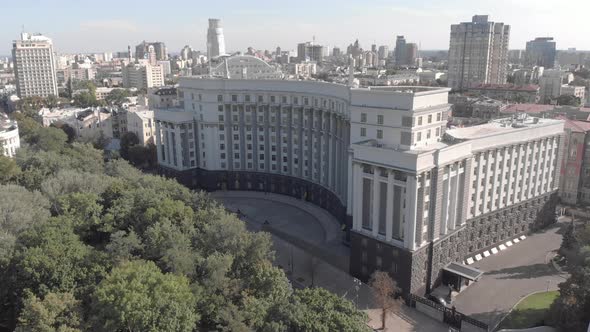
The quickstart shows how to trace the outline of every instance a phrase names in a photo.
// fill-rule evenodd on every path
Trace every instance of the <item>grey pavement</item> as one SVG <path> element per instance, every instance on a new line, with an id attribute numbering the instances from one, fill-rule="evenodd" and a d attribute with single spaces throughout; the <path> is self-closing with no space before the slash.
<path id="1" fill-rule="evenodd" d="M 260 193 L 254 192 L 221 191 L 212 193 L 212 196 L 224 204 L 228 210 L 235 212 L 239 209 L 249 228 L 254 231 L 260 231 L 266 219 L 275 227 L 279 227 L 297 237 L 329 250 L 348 255 L 348 248 L 341 244 L 340 238 L 341 232 L 338 222 L 324 210 L 310 203 L 281 195 Z M 379 310 L 376 306 L 370 288 L 365 284 L 355 282 L 354 278 L 348 274 L 347 270 L 313 256 L 307 251 L 271 233 L 275 255 L 275 264 L 284 269 L 295 287 L 304 287 L 315 286 L 327 289 L 354 302 L 358 308 L 367 312 L 370 319 L 369 325 L 374 328 L 379 328 L 381 324 Z M 419 331 L 431 332 L 448 331 L 447 326 L 428 317 L 402 304 L 399 311 L 396 315 L 388 314 L 386 332 L 398 331 L 402 332 Z"/>
<path id="2" fill-rule="evenodd" d="M 558 272 L 549 261 L 560 246 L 567 219 L 561 218 L 559 222 L 540 232 L 531 235 L 519 243 L 507 248 L 507 249 L 473 264 L 472 266 L 482 270 L 484 274 L 480 280 L 471 285 L 457 296 L 453 304 L 460 311 L 487 324 L 491 327 L 495 327 L 519 300 L 532 292 L 558 289 L 558 284 L 564 281 L 567 276 Z"/>

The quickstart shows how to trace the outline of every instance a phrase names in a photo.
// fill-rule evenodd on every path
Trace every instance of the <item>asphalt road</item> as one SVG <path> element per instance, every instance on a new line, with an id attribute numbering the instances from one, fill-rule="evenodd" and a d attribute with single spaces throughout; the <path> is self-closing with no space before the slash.
<path id="1" fill-rule="evenodd" d="M 528 236 L 526 240 L 507 248 L 507 249 L 471 265 L 481 270 L 485 273 L 479 281 L 471 285 L 465 290 L 459 294 L 453 303 L 458 310 L 493 327 L 497 325 L 501 320 L 520 299 L 533 292 L 557 289 L 559 283 L 564 281 L 567 276 L 558 274 L 549 260 L 560 246 L 562 239 L 562 233 L 565 228 L 566 219 L 562 220 L 551 227 L 541 232 Z"/>

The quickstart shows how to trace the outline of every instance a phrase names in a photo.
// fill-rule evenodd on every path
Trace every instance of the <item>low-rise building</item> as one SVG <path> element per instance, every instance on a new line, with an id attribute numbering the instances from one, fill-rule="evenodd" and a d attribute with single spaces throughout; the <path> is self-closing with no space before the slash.
<path id="1" fill-rule="evenodd" d="M 94 138 L 101 134 L 108 138 L 113 138 L 113 128 L 111 119 L 112 111 L 106 108 L 53 108 L 55 109 L 42 108 L 38 113 L 43 126 L 47 127 L 59 123 L 67 124 L 75 130 L 77 137 Z"/>
<path id="2" fill-rule="evenodd" d="M 162 87 L 164 88 L 152 89 L 149 92 L 148 101 L 150 109 L 173 108 L 178 107 L 179 105 L 176 87 Z"/>
<path id="3" fill-rule="evenodd" d="M 581 104 L 584 105 L 586 97 L 585 92 L 586 88 L 584 86 L 562 85 L 560 95 L 572 95 L 580 99 Z"/>
<path id="4" fill-rule="evenodd" d="M 574 205 L 579 204 L 590 204 L 590 122 L 580 121 L 565 119 L 565 128 L 563 156 L 561 171 L 561 176 L 559 186 L 559 195 L 563 203 Z"/>
<path id="5" fill-rule="evenodd" d="M 126 113 L 127 120 L 126 123 L 127 126 L 126 131 L 135 133 L 139 140 L 142 145 L 150 144 L 154 144 L 155 125 L 154 116 L 154 111 L 146 109 L 148 108 L 136 107 L 138 108 L 130 108 Z"/>
<path id="6" fill-rule="evenodd" d="M 523 86 L 511 84 L 481 84 L 470 87 L 468 90 L 469 93 L 487 97 L 505 102 L 528 103 L 537 103 L 539 100 L 539 94 L 540 88 L 536 85 L 525 85 Z"/>

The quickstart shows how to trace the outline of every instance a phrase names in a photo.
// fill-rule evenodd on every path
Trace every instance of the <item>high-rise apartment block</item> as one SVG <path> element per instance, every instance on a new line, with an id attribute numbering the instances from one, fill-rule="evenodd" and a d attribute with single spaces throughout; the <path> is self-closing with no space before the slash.
<path id="1" fill-rule="evenodd" d="M 475 15 L 471 22 L 465 22 L 451 26 L 449 58 L 448 86 L 455 90 L 462 90 L 477 84 L 505 84 L 507 79 L 508 61 L 508 48 L 510 32 L 510 26 L 503 23 L 490 22 L 487 15 Z"/>
<path id="2" fill-rule="evenodd" d="M 52 96 L 58 96 L 57 80 L 56 75 L 56 64 L 52 41 L 51 39 L 40 34 L 31 34 L 22 32 L 20 40 L 13 41 L 13 48 L 12 53 L 14 64 L 17 92 L 20 98 L 36 96 L 43 97 Z"/>
<path id="3" fill-rule="evenodd" d="M 145 63 L 133 63 L 126 66 L 122 69 L 123 86 L 127 88 L 136 88 L 140 90 L 146 90 L 153 87 L 159 87 L 165 85 L 165 80 L 164 69 L 162 65 L 153 65 L 143 62 Z"/>
<path id="4" fill-rule="evenodd" d="M 208 58 L 215 58 L 221 55 L 226 55 L 225 43 L 222 25 L 219 19 L 209 19 L 209 25 L 207 33 L 207 40 Z"/>
<path id="5" fill-rule="evenodd" d="M 135 56 L 137 60 L 145 59 L 149 60 L 150 57 L 155 58 L 155 61 L 166 60 L 168 57 L 167 52 L 167 48 L 163 42 L 148 42 L 144 41 L 136 46 L 136 51 Z"/>
<path id="6" fill-rule="evenodd" d="M 297 57 L 299 62 L 313 61 L 319 63 L 323 62 L 324 54 L 324 47 L 320 45 L 310 42 L 303 43 L 299 43 L 297 49 Z"/>
<path id="7" fill-rule="evenodd" d="M 418 55 L 418 45 L 414 43 L 407 43 L 404 36 L 397 36 L 396 40 L 396 44 L 394 53 L 395 61 L 396 66 L 413 66 L 416 64 L 416 60 Z"/>
<path id="8" fill-rule="evenodd" d="M 379 60 L 384 60 L 388 58 L 389 56 L 389 50 L 388 46 L 384 45 L 381 45 L 378 50 L 378 54 Z"/>
<path id="9" fill-rule="evenodd" d="M 539 37 L 534 40 L 526 42 L 526 52 L 525 57 L 526 61 L 526 65 L 531 66 L 541 66 L 545 68 L 553 68 L 555 63 L 556 57 L 556 43 L 552 37 Z"/>

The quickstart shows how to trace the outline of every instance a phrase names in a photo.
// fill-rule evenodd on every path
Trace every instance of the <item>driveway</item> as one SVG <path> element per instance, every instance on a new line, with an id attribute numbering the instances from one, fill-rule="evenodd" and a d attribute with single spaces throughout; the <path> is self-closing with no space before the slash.
<path id="1" fill-rule="evenodd" d="M 522 298 L 535 291 L 556 290 L 559 284 L 565 280 L 566 276 L 558 273 L 550 262 L 550 258 L 561 245 L 562 235 L 566 225 L 567 219 L 561 218 L 559 222 L 541 232 L 530 235 L 527 239 L 507 249 L 473 264 L 472 266 L 482 270 L 484 274 L 479 281 L 471 285 L 456 297 L 454 304 L 458 310 L 474 318 L 486 323 L 491 327 L 495 327 L 516 303 Z"/>

